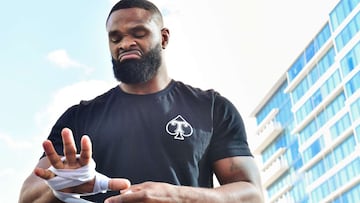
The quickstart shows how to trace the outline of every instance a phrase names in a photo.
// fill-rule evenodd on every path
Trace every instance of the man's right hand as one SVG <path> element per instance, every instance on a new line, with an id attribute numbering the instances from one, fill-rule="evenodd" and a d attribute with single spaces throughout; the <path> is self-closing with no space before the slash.
<path id="1" fill-rule="evenodd" d="M 92 146 L 90 138 L 88 136 L 84 135 L 81 140 L 81 149 L 79 158 L 76 157 L 77 151 L 72 132 L 69 128 L 64 128 L 61 133 L 62 138 L 64 147 L 64 151 L 65 159 L 64 161 L 61 160 L 61 156 L 57 154 L 51 141 L 47 140 L 43 142 L 43 147 L 47 158 L 50 163 L 54 168 L 59 169 L 76 169 L 86 165 L 90 163 L 92 155 Z M 93 192 L 95 178 L 88 182 L 81 185 L 68 188 L 61 190 L 61 192 L 70 193 L 75 193 L 80 194 Z M 126 189 L 130 187 L 130 182 L 126 179 L 116 178 L 114 179 L 110 179 L 108 186 L 109 190 L 118 191 Z M 56 176 L 53 172 L 47 169 L 36 167 L 34 172 L 37 176 L 45 180 L 48 180 Z"/>

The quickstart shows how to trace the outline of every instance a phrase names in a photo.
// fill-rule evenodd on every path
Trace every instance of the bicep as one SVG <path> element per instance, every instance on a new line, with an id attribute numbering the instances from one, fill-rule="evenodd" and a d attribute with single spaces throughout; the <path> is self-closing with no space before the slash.
<path id="1" fill-rule="evenodd" d="M 214 164 L 214 170 L 215 174 L 221 185 L 241 181 L 248 182 L 255 185 L 256 187 L 261 188 L 261 181 L 259 171 L 257 166 L 253 157 L 249 156 L 234 156 L 236 157 L 231 157 L 218 160 Z"/>

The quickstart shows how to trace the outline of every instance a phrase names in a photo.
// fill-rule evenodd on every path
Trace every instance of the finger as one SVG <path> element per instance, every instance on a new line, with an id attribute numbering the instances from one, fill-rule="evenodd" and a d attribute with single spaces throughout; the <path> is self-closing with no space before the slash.
<path id="1" fill-rule="evenodd" d="M 67 128 L 64 128 L 61 133 L 62 135 L 63 142 L 64 148 L 64 154 L 66 158 L 66 160 L 70 167 L 73 166 L 77 166 L 76 151 L 76 146 L 75 144 L 73 135 L 71 130 Z"/>
<path id="2" fill-rule="evenodd" d="M 128 179 L 118 178 L 113 178 L 115 179 L 110 179 L 108 185 L 109 190 L 116 191 L 124 190 L 129 188 L 131 184 L 129 180 Z"/>
<path id="3" fill-rule="evenodd" d="M 62 161 L 60 157 L 55 150 L 53 145 L 51 141 L 49 140 L 47 140 L 43 142 L 43 148 L 48 159 L 53 167 L 57 169 L 61 169 L 64 168 L 63 162 Z"/>
<path id="4" fill-rule="evenodd" d="M 128 192 L 118 195 L 110 197 L 111 198 L 106 199 L 104 203 L 114 203 L 131 202 L 144 202 L 143 199 L 143 193 L 136 193 L 138 192 L 133 193 L 133 192 L 129 190 Z"/>
<path id="5" fill-rule="evenodd" d="M 116 196 L 114 196 L 109 198 L 104 201 L 104 203 L 119 203 L 124 202 L 122 200 L 122 196 L 118 195 Z"/>
<path id="6" fill-rule="evenodd" d="M 55 174 L 48 170 L 41 168 L 35 168 L 34 173 L 34 174 L 43 179 L 48 180 L 56 176 L 55 175 Z"/>
<path id="7" fill-rule="evenodd" d="M 79 161 L 81 166 L 87 165 L 90 162 L 92 154 L 92 146 L 90 138 L 86 135 L 84 135 L 81 140 L 81 149 Z"/>

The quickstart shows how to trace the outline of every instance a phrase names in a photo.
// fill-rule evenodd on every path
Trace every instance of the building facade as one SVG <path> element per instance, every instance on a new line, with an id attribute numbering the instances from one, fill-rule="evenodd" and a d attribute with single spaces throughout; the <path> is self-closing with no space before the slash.
<path id="1" fill-rule="evenodd" d="M 354 203 L 360 202 L 360 0 L 339 0 L 328 16 L 328 20 L 302 52 L 255 109 L 251 116 L 256 117 L 257 127 L 255 138 L 259 141 L 254 145 L 254 153 L 258 160 L 267 202 L 306 203 L 310 202 L 317 203 L 321 202 Z"/>

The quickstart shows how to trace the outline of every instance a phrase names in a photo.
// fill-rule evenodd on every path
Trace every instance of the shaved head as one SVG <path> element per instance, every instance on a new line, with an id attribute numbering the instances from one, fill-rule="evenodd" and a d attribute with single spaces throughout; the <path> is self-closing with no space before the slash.
<path id="1" fill-rule="evenodd" d="M 163 27 L 163 18 L 161 13 L 159 9 L 151 2 L 147 0 L 121 0 L 115 4 L 112 8 L 107 18 L 106 24 L 107 23 L 110 17 L 113 12 L 121 9 L 136 8 L 138 8 L 146 10 L 150 12 L 153 16 L 156 21 L 159 25 L 161 27 Z"/>

